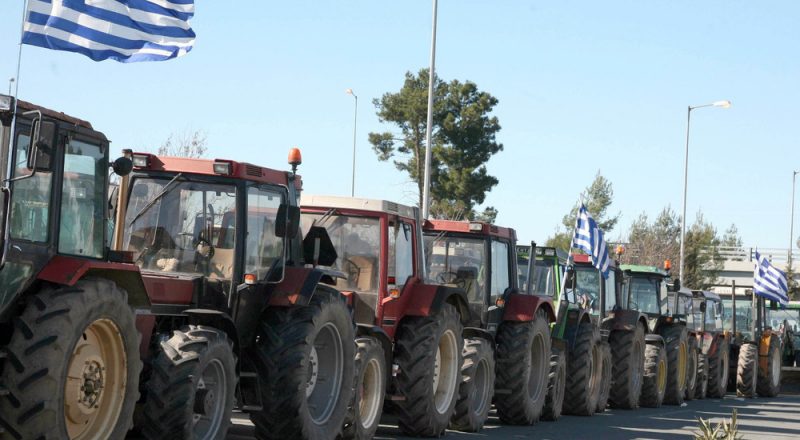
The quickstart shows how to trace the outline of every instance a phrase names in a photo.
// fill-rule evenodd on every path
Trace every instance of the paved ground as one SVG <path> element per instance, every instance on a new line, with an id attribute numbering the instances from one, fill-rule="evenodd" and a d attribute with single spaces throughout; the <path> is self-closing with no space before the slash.
<path id="1" fill-rule="evenodd" d="M 448 431 L 447 438 L 456 440 L 475 439 L 551 439 L 555 440 L 580 439 L 643 439 L 684 440 L 689 439 L 698 426 L 697 417 L 718 421 L 724 418 L 729 418 L 734 408 L 738 410 L 740 431 L 746 439 L 758 440 L 771 439 L 800 439 L 800 394 L 790 394 L 768 399 L 740 399 L 730 394 L 724 399 L 711 399 L 687 402 L 685 407 L 667 406 L 657 409 L 641 409 L 633 411 L 613 410 L 591 417 L 564 416 L 557 422 L 542 422 L 532 427 L 516 427 L 499 425 L 498 420 L 492 416 L 484 430 L 476 434 L 468 434 Z M 246 416 L 240 414 L 233 418 L 234 423 L 227 440 L 253 440 L 253 428 Z M 404 439 L 396 425 L 386 416 L 376 438 L 384 440 Z"/>

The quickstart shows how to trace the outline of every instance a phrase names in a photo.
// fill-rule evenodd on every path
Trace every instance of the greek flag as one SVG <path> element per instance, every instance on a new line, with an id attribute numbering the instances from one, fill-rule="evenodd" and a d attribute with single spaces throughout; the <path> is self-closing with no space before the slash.
<path id="1" fill-rule="evenodd" d="M 156 61 L 165 60 L 184 55 L 192 49 L 196 35 L 187 21 L 194 16 L 194 0 L 28 0 L 22 43 L 52 49 L 81 53 L 95 61 L 111 59 L 121 62 Z"/>
<path id="2" fill-rule="evenodd" d="M 609 268 L 609 258 L 606 243 L 604 239 L 602 231 L 586 209 L 585 205 L 581 204 L 577 217 L 575 231 L 572 243 L 572 247 L 579 249 L 591 256 L 593 265 L 600 270 L 604 278 L 608 278 Z"/>
<path id="3" fill-rule="evenodd" d="M 788 287 L 786 274 L 782 271 L 776 268 L 764 257 L 757 251 L 755 253 L 756 261 L 754 273 L 753 290 L 754 293 L 767 299 L 778 302 L 783 305 L 788 304 Z"/>

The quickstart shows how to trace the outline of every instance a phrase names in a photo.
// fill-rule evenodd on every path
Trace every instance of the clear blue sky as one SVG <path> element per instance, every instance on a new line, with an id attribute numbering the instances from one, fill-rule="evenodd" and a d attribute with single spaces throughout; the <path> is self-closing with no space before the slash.
<path id="1" fill-rule="evenodd" d="M 800 169 L 800 1 L 506 1 L 440 0 L 436 72 L 444 79 L 471 80 L 500 100 L 495 112 L 503 128 L 498 137 L 505 147 L 487 166 L 500 181 L 486 199 L 500 211 L 498 223 L 516 228 L 522 241 L 547 239 L 599 169 L 614 184 L 614 211 L 622 212 L 621 224 L 609 234 L 615 240 L 641 211 L 654 217 L 666 204 L 680 210 L 687 106 L 729 98 L 734 107 L 693 111 L 688 209 L 690 222 L 699 210 L 721 230 L 735 222 L 747 246 L 787 247 L 792 169 Z M 378 162 L 367 141 L 367 133 L 391 128 L 379 124 L 370 100 L 400 88 L 405 73 L 428 65 L 431 21 L 431 1 L 301 0 L 287 2 L 198 0 L 193 26 L 198 36 L 194 50 L 182 59 L 156 63 L 121 64 L 113 61 L 96 63 L 80 55 L 24 46 L 19 97 L 89 120 L 113 141 L 114 153 L 122 148 L 155 150 L 172 132 L 200 129 L 207 131 L 211 157 L 225 157 L 284 169 L 288 147 L 300 145 L 304 155 L 303 173 L 306 192 L 347 195 L 350 191 L 353 100 L 344 90 L 351 86 L 359 97 L 356 195 L 413 203 L 415 187 L 389 163 Z M 3 0 L 0 12 L 0 76 L 3 92 L 15 69 L 22 0 Z"/>

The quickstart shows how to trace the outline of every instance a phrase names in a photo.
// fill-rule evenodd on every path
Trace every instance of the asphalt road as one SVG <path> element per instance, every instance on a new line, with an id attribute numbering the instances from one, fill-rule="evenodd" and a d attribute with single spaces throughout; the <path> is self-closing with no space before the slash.
<path id="1" fill-rule="evenodd" d="M 521 427 L 500 425 L 496 417 L 491 417 L 487 426 L 480 433 L 471 434 L 448 431 L 446 438 L 455 440 L 476 439 L 549 439 L 557 440 L 578 439 L 643 439 L 684 440 L 692 438 L 691 434 L 697 430 L 699 417 L 717 422 L 724 418 L 729 419 L 734 408 L 738 411 L 740 433 L 747 439 L 757 440 L 772 439 L 800 439 L 800 394 L 785 394 L 775 398 L 742 399 L 730 394 L 723 399 L 710 399 L 687 402 L 684 407 L 666 406 L 656 409 L 643 408 L 634 411 L 612 410 L 590 417 L 563 416 L 558 422 L 541 422 L 534 426 Z M 233 419 L 234 424 L 229 432 L 228 440 L 254 440 L 252 426 L 246 415 L 238 414 Z M 376 438 L 384 440 L 406 439 L 389 417 L 384 417 Z"/>

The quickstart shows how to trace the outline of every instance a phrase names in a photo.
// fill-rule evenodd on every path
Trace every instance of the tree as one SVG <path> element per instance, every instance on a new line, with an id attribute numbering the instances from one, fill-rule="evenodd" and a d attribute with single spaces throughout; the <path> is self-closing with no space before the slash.
<path id="1" fill-rule="evenodd" d="M 696 220 L 686 232 L 685 256 L 683 281 L 684 285 L 693 289 L 707 290 L 717 283 L 719 273 L 722 269 L 723 263 L 718 251 L 721 242 L 717 235 L 716 230 L 710 222 L 706 222 L 702 214 L 698 212 Z"/>
<path id="2" fill-rule="evenodd" d="M 204 157 L 207 151 L 207 136 L 205 132 L 198 130 L 190 133 L 186 132 L 178 134 L 174 132 L 170 134 L 166 141 L 158 148 L 158 155 L 179 157 L 198 158 Z"/>
<path id="3" fill-rule="evenodd" d="M 584 203 L 587 209 L 607 237 L 616 225 L 620 217 L 619 213 L 612 216 L 608 214 L 608 209 L 613 201 L 613 187 L 610 181 L 600 174 L 599 169 L 594 180 L 585 190 L 585 194 Z M 569 213 L 563 217 L 562 222 L 563 227 L 562 231 L 558 231 L 552 236 L 547 239 L 546 246 L 554 247 L 566 250 L 571 246 L 571 242 L 574 231 L 575 223 L 580 203 L 576 203 Z"/>
<path id="4" fill-rule="evenodd" d="M 484 203 L 486 193 L 499 182 L 496 178 L 488 174 L 485 163 L 504 147 L 496 141 L 496 134 L 501 129 L 497 118 L 489 115 L 499 101 L 489 94 L 478 90 L 477 85 L 469 81 L 463 82 L 456 80 L 446 83 L 437 77 L 434 81 L 434 93 L 431 180 L 431 213 L 434 217 L 474 219 L 478 215 L 494 218 L 498 211 L 490 207 L 482 214 L 475 213 L 474 206 Z M 428 69 L 421 69 L 417 75 L 407 71 L 403 87 L 396 93 L 386 93 L 379 99 L 373 100 L 380 121 L 393 124 L 400 129 L 399 137 L 389 132 L 369 133 L 369 140 L 380 161 L 392 160 L 397 169 L 408 174 L 417 187 L 419 204 L 422 205 L 424 170 L 424 160 L 426 149 Z"/>

